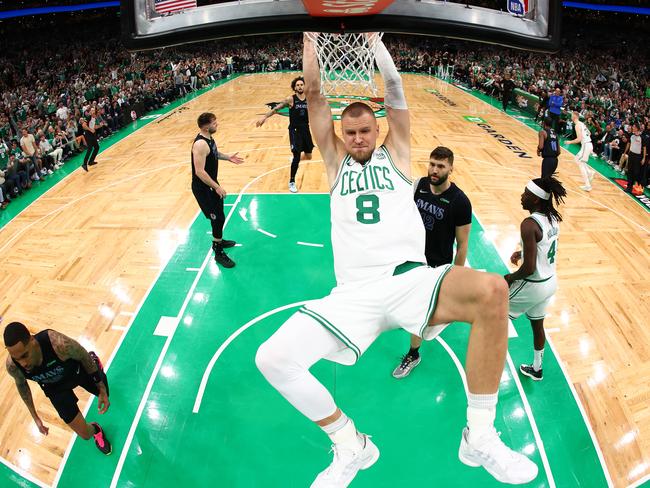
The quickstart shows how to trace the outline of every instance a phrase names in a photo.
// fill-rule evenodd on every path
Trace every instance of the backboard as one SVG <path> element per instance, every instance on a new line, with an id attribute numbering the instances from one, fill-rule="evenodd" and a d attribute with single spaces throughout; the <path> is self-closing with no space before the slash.
<path id="1" fill-rule="evenodd" d="M 361 32 L 378 31 L 390 33 L 406 33 L 473 40 L 532 50 L 553 51 L 558 49 L 560 38 L 560 0 L 501 0 L 497 1 L 471 0 L 466 2 L 428 0 L 197 0 L 122 0 L 121 11 L 125 44 L 131 50 L 156 48 L 194 42 L 247 35 L 314 31 L 325 32 Z M 502 10 L 475 5 L 499 5 Z"/>

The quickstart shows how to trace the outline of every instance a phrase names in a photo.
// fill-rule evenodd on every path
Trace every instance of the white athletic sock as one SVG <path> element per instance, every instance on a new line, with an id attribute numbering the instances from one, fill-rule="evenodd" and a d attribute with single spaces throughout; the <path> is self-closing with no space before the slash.
<path id="1" fill-rule="evenodd" d="M 474 394 L 470 392 L 468 394 L 467 425 L 469 429 L 468 442 L 471 444 L 473 440 L 478 439 L 493 426 L 496 414 L 496 406 L 498 399 L 498 392 L 491 394 Z"/>
<path id="2" fill-rule="evenodd" d="M 588 165 L 584 162 L 580 160 L 576 160 L 580 170 L 585 186 L 591 186 L 589 179 Z"/>
<path id="3" fill-rule="evenodd" d="M 321 427 L 324 432 L 330 436 L 343 428 L 347 423 L 352 421 L 344 414 L 346 413 L 341 412 L 341 416 L 333 422 L 327 425 Z"/>
<path id="4" fill-rule="evenodd" d="M 360 441 L 354 422 L 343 413 L 342 413 L 341 417 L 332 423 L 321 427 L 325 433 L 327 433 L 334 444 L 351 449 L 357 450 L 363 447 L 362 443 Z"/>
<path id="5" fill-rule="evenodd" d="M 535 371 L 538 371 L 542 369 L 542 364 L 544 352 L 544 348 L 540 350 L 534 350 L 534 357 L 533 366 L 532 366 Z"/>

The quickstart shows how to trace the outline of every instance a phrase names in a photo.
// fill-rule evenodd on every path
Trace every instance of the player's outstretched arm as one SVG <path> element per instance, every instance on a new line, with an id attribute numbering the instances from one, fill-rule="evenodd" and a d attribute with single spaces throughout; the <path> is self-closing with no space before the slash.
<path id="1" fill-rule="evenodd" d="M 321 93 L 320 74 L 314 41 L 310 37 L 310 33 L 305 33 L 303 37 L 303 74 L 305 81 L 305 92 L 311 130 L 325 163 L 330 184 L 335 181 L 344 150 L 343 142 L 335 134 L 330 107 L 325 96 Z"/>
<path id="2" fill-rule="evenodd" d="M 389 130 L 384 142 L 399 168 L 405 175 L 410 176 L 411 172 L 410 165 L 410 120 L 408 108 L 404 94 L 401 78 L 390 54 L 380 39 L 377 46 L 375 60 L 383 79 L 385 87 L 384 99 L 387 112 L 387 118 Z M 377 35 L 372 32 L 369 36 Z"/>
<path id="3" fill-rule="evenodd" d="M 279 103 L 272 109 L 259 119 L 256 123 L 256 127 L 261 127 L 265 122 L 269 118 L 276 114 L 281 110 L 286 107 L 291 106 L 292 97 L 288 97 Z"/>

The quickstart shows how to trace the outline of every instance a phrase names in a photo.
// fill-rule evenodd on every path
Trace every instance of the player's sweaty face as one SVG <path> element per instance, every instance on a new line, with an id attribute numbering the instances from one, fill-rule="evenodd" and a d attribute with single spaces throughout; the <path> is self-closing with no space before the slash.
<path id="1" fill-rule="evenodd" d="M 377 122 L 374 116 L 364 112 L 361 116 L 357 117 L 346 116 L 341 120 L 343 140 L 346 150 L 354 160 L 362 164 L 369 161 L 375 148 L 379 130 Z"/>
<path id="2" fill-rule="evenodd" d="M 446 159 L 440 160 L 430 159 L 428 170 L 428 174 L 431 184 L 436 185 L 441 185 L 447 180 L 449 175 L 451 171 L 451 166 Z"/>
<path id="3" fill-rule="evenodd" d="M 12 358 L 13 359 L 24 368 L 28 370 L 34 367 L 35 354 L 35 349 L 31 343 L 31 340 L 26 344 L 18 343 L 13 346 L 7 347 L 7 349 Z"/>
<path id="4" fill-rule="evenodd" d="M 304 83 L 301 81 L 297 81 L 299 82 L 296 82 L 294 90 L 296 93 L 300 94 L 304 93 Z"/>

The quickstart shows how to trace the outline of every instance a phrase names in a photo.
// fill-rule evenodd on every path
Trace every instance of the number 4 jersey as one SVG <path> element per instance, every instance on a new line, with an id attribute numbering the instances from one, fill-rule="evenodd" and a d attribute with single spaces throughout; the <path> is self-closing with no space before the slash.
<path id="1" fill-rule="evenodd" d="M 343 160 L 331 192 L 331 234 L 336 278 L 338 285 L 351 282 L 367 280 L 392 273 L 396 266 L 407 261 L 425 263 L 425 232 L 420 215 L 413 199 L 413 186 L 411 181 L 397 169 L 386 147 L 382 145 L 375 150 L 369 162 L 364 165 L 354 161 L 348 154 Z"/>
<path id="2" fill-rule="evenodd" d="M 537 244 L 537 248 L 536 269 L 534 273 L 526 278 L 529 281 L 543 281 L 555 275 L 556 271 L 556 262 L 557 242 L 559 234 L 559 226 L 557 222 L 549 219 L 546 215 L 535 212 L 529 216 L 540 226 L 542 234 L 542 238 Z"/>

